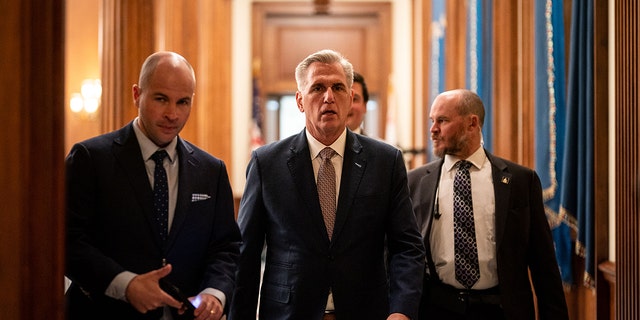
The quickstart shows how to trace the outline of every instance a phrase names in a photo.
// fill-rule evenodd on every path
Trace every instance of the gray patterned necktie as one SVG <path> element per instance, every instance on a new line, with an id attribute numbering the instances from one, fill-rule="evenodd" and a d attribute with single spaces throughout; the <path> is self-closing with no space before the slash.
<path id="1" fill-rule="evenodd" d="M 331 159 L 336 153 L 332 148 L 326 147 L 318 154 L 322 161 L 319 168 L 317 182 L 317 186 L 321 208 L 329 239 L 331 239 L 335 222 L 336 204 L 336 179 L 335 170 L 331 161 Z"/>
<path id="2" fill-rule="evenodd" d="M 168 232 L 168 186 L 167 175 L 163 165 L 164 158 L 169 156 L 165 150 L 158 150 L 151 157 L 156 163 L 154 174 L 153 203 L 154 217 L 160 229 L 160 236 L 163 242 L 166 241 Z"/>
<path id="3" fill-rule="evenodd" d="M 454 222 L 455 256 L 455 272 L 456 280 L 469 290 L 478 280 L 480 276 L 473 210 L 471 187 L 471 182 L 469 170 L 471 163 L 467 161 L 463 160 L 456 163 L 458 167 L 454 180 Z"/>

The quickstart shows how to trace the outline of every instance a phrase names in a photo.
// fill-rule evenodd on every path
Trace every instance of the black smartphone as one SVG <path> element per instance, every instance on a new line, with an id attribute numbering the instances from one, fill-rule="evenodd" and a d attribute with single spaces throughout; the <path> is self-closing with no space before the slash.
<path id="1" fill-rule="evenodd" d="M 160 288 L 175 299 L 183 303 L 183 305 L 186 309 L 185 314 L 180 318 L 187 318 L 192 319 L 194 318 L 193 314 L 196 307 L 191 303 L 186 295 L 176 286 L 167 280 L 163 278 L 159 280 Z"/>

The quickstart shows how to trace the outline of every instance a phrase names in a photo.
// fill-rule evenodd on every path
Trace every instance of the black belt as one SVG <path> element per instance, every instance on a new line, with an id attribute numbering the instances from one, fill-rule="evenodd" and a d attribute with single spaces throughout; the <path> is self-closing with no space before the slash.
<path id="1" fill-rule="evenodd" d="M 459 300 L 465 301 L 469 304 L 485 304 L 500 305 L 500 300 L 499 289 L 497 286 L 492 288 L 484 290 L 458 290 L 457 294 Z"/>
<path id="2" fill-rule="evenodd" d="M 452 286 L 445 284 L 438 280 L 426 280 L 423 293 L 429 304 L 436 305 L 458 313 L 465 314 L 467 307 L 478 305 L 495 305 L 497 306 L 501 304 L 498 286 L 489 289 L 481 290 L 476 290 L 458 289 Z"/>

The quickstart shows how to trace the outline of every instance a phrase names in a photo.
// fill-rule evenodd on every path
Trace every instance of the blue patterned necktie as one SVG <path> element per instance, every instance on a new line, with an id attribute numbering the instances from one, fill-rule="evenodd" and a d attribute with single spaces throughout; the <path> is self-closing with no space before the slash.
<path id="1" fill-rule="evenodd" d="M 153 207 L 156 221 L 159 227 L 160 232 L 160 236 L 163 242 L 166 241 L 168 232 L 168 188 L 167 175 L 163 165 L 164 158 L 169 156 L 165 150 L 158 150 L 151 157 L 155 162 L 153 196 Z"/>
<path id="2" fill-rule="evenodd" d="M 471 182 L 469 170 L 471 163 L 467 161 L 463 160 L 456 163 L 458 167 L 454 180 L 454 222 L 455 256 L 455 272 L 456 280 L 469 290 L 477 282 L 480 276 L 473 210 L 471 187 Z"/>
<path id="3" fill-rule="evenodd" d="M 318 193 L 323 216 L 329 239 L 331 239 L 335 222 L 336 204 L 336 180 L 335 169 L 330 159 L 337 153 L 332 148 L 326 147 L 318 154 L 322 161 L 318 172 L 317 185 Z"/>

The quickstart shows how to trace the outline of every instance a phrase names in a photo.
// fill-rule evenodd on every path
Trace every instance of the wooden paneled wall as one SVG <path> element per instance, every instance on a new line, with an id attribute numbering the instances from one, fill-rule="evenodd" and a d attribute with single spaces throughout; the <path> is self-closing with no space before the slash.
<path id="1" fill-rule="evenodd" d="M 377 98 L 379 114 L 386 116 L 389 81 L 391 73 L 391 17 L 391 4 L 382 2 L 363 2 L 355 3 L 339 2 L 331 5 L 329 14 L 313 14 L 313 8 L 308 2 L 279 2 L 257 2 L 253 4 L 253 15 L 252 54 L 256 69 L 256 74 L 260 81 L 260 91 L 262 96 L 292 94 L 297 90 L 294 72 L 297 63 L 313 52 L 328 48 L 341 52 L 353 65 L 355 70 L 365 77 L 370 96 Z M 378 123 L 380 136 L 385 137 L 385 117 L 381 116 Z"/>
<path id="2" fill-rule="evenodd" d="M 64 41 L 64 0 L 23 0 L 19 1 L 0 1 L 0 11 L 4 15 L 0 22 L 0 71 L 0 96 L 4 97 L 4 102 L 0 110 L 0 136 L 2 148 L 0 156 L 0 289 L 0 320 L 63 319 L 64 199 Z"/>
<path id="3" fill-rule="evenodd" d="M 640 102 L 639 95 L 640 91 L 638 55 L 640 54 L 640 27 L 637 20 L 640 15 L 640 6 L 636 0 L 621 0 L 615 2 L 615 84 L 616 88 L 615 101 L 615 121 L 616 125 L 615 166 L 616 193 L 615 197 L 616 217 L 616 291 L 616 319 L 640 319 L 640 268 L 640 172 L 639 168 L 640 162 L 640 114 L 639 110 Z"/>
<path id="4" fill-rule="evenodd" d="M 112 131 L 121 127 L 137 116 L 137 110 L 133 103 L 132 92 L 132 85 L 137 83 L 140 67 L 145 58 L 154 51 L 155 44 L 154 31 L 154 1 L 148 0 L 102 0 L 102 30 L 103 48 L 101 53 L 102 71 L 102 133 Z"/>
<path id="5" fill-rule="evenodd" d="M 103 47 L 101 51 L 103 93 L 102 98 L 103 114 L 102 131 L 107 132 L 118 129 L 137 116 L 137 110 L 133 103 L 132 92 L 132 85 L 138 82 L 138 78 L 141 65 L 145 58 L 156 50 L 155 13 L 158 2 L 147 0 L 102 0 L 102 29 Z"/>
<path id="6" fill-rule="evenodd" d="M 594 262 L 597 268 L 595 272 L 595 292 L 589 290 L 587 295 L 584 295 L 586 301 L 579 301 L 578 306 L 585 310 L 585 319 L 614 319 L 610 317 L 614 308 L 612 304 L 615 298 L 611 293 L 612 286 L 606 279 L 616 276 L 606 272 L 610 269 L 601 270 L 599 265 L 610 260 L 609 243 L 610 239 L 609 230 L 609 144 L 609 96 L 610 92 L 609 87 L 609 48 L 608 29 L 609 25 L 608 0 L 594 0 L 594 57 L 594 138 L 594 198 L 594 229 L 595 251 Z M 591 301 L 592 308 L 584 307 L 589 305 Z"/>
<path id="7" fill-rule="evenodd" d="M 189 121 L 181 133 L 181 137 L 186 139 L 225 161 L 228 171 L 232 173 L 231 126 L 232 111 L 231 106 L 231 0 L 205 0 L 191 1 L 169 0 L 103 0 L 103 7 L 103 92 L 103 131 L 107 132 L 118 128 L 132 120 L 138 113 L 133 103 L 131 91 L 132 84 L 137 83 L 140 67 L 145 58 L 154 51 L 167 50 L 178 52 L 186 58 L 194 67 L 196 75 L 196 94 Z"/>

